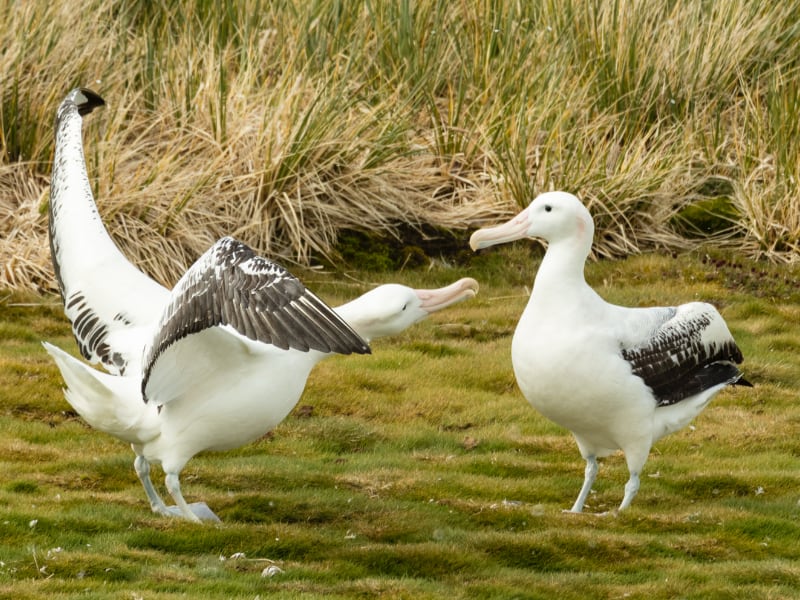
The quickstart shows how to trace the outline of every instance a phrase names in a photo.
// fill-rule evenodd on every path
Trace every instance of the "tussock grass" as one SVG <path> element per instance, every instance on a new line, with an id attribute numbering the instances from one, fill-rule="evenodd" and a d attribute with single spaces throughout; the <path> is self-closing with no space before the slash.
<path id="1" fill-rule="evenodd" d="M 90 172 L 102 215 L 125 254 L 167 285 L 216 238 L 231 233 L 269 255 L 304 264 L 346 256 L 340 235 L 351 230 L 398 237 L 402 231 L 461 231 L 504 217 L 541 191 L 557 187 L 577 193 L 589 203 L 599 225 L 597 256 L 622 256 L 653 248 L 688 249 L 709 238 L 730 243 L 746 255 L 788 261 L 797 258 L 800 229 L 798 206 L 800 107 L 798 0 L 777 5 L 736 0 L 724 3 L 617 0 L 606 2 L 449 2 L 444 0 L 344 3 L 328 0 L 314 2 L 89 0 L 78 10 L 66 0 L 0 3 L 0 89 L 0 283 L 16 289 L 53 290 L 45 236 L 46 206 L 53 114 L 61 98 L 75 84 L 95 87 L 110 103 L 88 119 L 85 138 Z"/>
<path id="2" fill-rule="evenodd" d="M 680 256 L 651 254 L 589 264 L 587 278 L 608 300 L 635 306 L 699 298 L 717 301 L 745 355 L 744 371 L 755 387 L 724 391 L 691 426 L 660 441 L 651 453 L 635 503 L 619 516 L 565 515 L 580 487 L 584 468 L 571 436 L 530 409 L 515 386 L 510 364 L 510 336 L 525 302 L 539 252 L 523 244 L 480 254 L 465 272 L 482 283 L 480 296 L 441 313 L 400 336 L 375 342 L 372 357 L 334 357 L 315 368 L 299 407 L 271 434 L 239 450 L 196 456 L 183 473 L 188 500 L 206 500 L 224 520 L 220 526 L 198 526 L 152 515 L 132 467 L 132 453 L 122 444 L 87 427 L 67 411 L 57 371 L 39 345 L 39 339 L 52 336 L 66 348 L 73 347 L 65 321 L 51 299 L 13 292 L 1 293 L 0 323 L 14 322 L 0 350 L 0 429 L 0 595 L 17 598 L 212 598 L 606 598 L 790 598 L 800 586 L 797 465 L 800 454 L 799 366 L 796 345 L 800 292 L 783 279 L 797 280 L 797 267 L 756 262 L 716 248 Z M 301 277 L 330 303 L 339 303 L 396 274 L 351 271 L 346 277 L 309 269 Z M 611 510 L 619 504 L 628 472 L 621 454 L 604 460 L 588 506 L 593 513 Z M 451 267 L 404 270 L 404 283 L 430 287 L 453 279 Z M 260 576 L 268 565 L 282 569 L 272 577 Z"/>

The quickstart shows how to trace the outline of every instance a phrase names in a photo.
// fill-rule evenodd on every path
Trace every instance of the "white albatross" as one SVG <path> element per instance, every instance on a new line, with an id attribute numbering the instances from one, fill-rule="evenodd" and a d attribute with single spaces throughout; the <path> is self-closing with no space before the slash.
<path id="1" fill-rule="evenodd" d="M 179 284 L 151 343 L 147 345 L 144 370 L 128 370 L 124 376 L 101 372 L 46 341 L 44 346 L 56 363 L 67 386 L 64 397 L 89 425 L 130 444 L 136 455 L 134 466 L 154 512 L 166 515 L 181 515 L 190 520 L 218 520 L 204 503 L 188 504 L 182 497 L 178 473 L 195 454 L 207 450 L 219 451 L 239 447 L 256 439 L 279 424 L 297 404 L 312 368 L 333 352 L 283 348 L 244 336 L 228 325 L 210 325 L 206 322 L 205 303 L 224 296 L 229 282 L 241 277 L 244 290 L 253 282 L 246 268 L 237 267 L 221 280 L 199 282 L 204 277 L 214 278 L 214 269 L 196 268 L 235 240 L 224 239 L 216 245 L 186 273 L 203 287 Z M 397 284 L 382 285 L 326 314 L 326 318 L 342 320 L 366 340 L 396 334 L 441 308 L 476 295 L 476 281 L 465 278 L 441 289 L 417 290 Z M 150 480 L 150 464 L 160 464 L 165 473 L 165 484 L 178 509 L 166 506 Z M 252 317 L 260 310 L 236 301 L 228 310 L 241 311 L 243 318 Z M 254 290 L 265 297 L 271 292 L 269 283 Z M 258 300 L 260 309 L 268 313 L 271 300 Z M 287 311 L 279 318 L 306 317 L 298 312 L 290 316 Z M 309 328 L 309 341 L 316 336 L 313 329 Z"/>
<path id="2" fill-rule="evenodd" d="M 674 307 L 630 308 L 607 304 L 584 280 L 584 265 L 592 245 L 594 226 L 590 213 L 575 196 L 561 191 L 541 194 L 526 208 L 506 224 L 474 231 L 469 242 L 474 250 L 523 238 L 542 238 L 549 244 L 535 279 L 532 293 L 515 331 L 512 343 L 512 364 L 520 390 L 531 405 L 549 419 L 571 431 L 586 462 L 584 483 L 571 511 L 582 512 L 598 470 L 596 459 L 622 449 L 630 474 L 619 510 L 628 507 L 639 489 L 640 475 L 654 441 L 687 425 L 723 387 L 733 384 L 748 385 L 736 365 L 744 360 L 721 316 L 711 304 L 694 302 Z"/>
<path id="3" fill-rule="evenodd" d="M 284 268 L 255 254 L 249 247 L 231 238 L 222 238 L 188 269 L 172 291 L 160 286 L 127 261 L 106 232 L 93 199 L 84 162 L 81 135 L 82 117 L 104 101 L 92 91 L 78 88 L 69 93 L 58 109 L 50 204 L 50 239 L 53 263 L 67 314 L 82 356 L 110 371 L 102 373 L 51 344 L 44 343 L 68 386 L 64 394 L 71 405 L 91 426 L 131 444 L 136 456 L 134 467 L 155 513 L 182 516 L 190 520 L 219 520 L 204 503 L 187 504 L 180 491 L 179 472 L 198 451 L 232 449 L 254 440 L 280 423 L 297 403 L 313 365 L 334 353 L 368 353 L 371 339 L 400 332 L 435 311 L 475 295 L 478 283 L 468 277 L 438 290 L 416 290 L 396 284 L 383 285 L 334 310 L 327 306 Z M 167 488 L 177 507 L 167 507 L 150 480 L 150 463 L 161 463 Z"/>

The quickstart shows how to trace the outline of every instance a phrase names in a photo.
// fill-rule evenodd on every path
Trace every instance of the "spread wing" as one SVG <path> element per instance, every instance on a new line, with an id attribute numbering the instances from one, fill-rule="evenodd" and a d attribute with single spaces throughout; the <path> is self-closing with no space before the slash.
<path id="1" fill-rule="evenodd" d="M 652 390 L 659 406 L 673 404 L 719 384 L 730 384 L 751 385 L 743 377 L 736 365 L 742 362 L 743 357 L 720 314 L 713 306 L 703 303 L 691 303 L 668 309 L 653 309 L 657 320 L 638 340 L 627 340 L 621 349 L 622 357 L 631 364 L 634 374 L 642 378 Z"/>
<path id="2" fill-rule="evenodd" d="M 138 369 L 144 342 L 149 336 L 149 330 L 157 321 L 169 297 L 169 292 L 132 265 L 119 250 L 104 227 L 96 206 L 87 173 L 82 144 L 82 116 L 104 103 L 98 95 L 88 89 L 76 89 L 68 94 L 58 109 L 56 121 L 56 139 L 50 190 L 49 215 L 49 237 L 54 270 L 69 321 L 82 355 L 92 363 L 101 363 L 110 373 L 119 374 Z"/>
<path id="3" fill-rule="evenodd" d="M 142 385 L 143 394 L 155 362 L 165 349 L 185 337 L 215 326 L 230 326 L 241 336 L 285 350 L 332 352 L 344 354 L 370 352 L 369 346 L 345 321 L 282 266 L 257 255 L 246 245 L 227 236 L 214 244 L 185 274 L 175 286 L 155 337 L 145 355 Z"/>

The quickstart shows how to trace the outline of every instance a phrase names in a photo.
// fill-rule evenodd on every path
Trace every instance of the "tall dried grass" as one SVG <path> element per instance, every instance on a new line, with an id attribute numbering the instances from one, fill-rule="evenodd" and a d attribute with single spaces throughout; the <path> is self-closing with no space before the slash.
<path id="1" fill-rule="evenodd" d="M 0 226 L 0 286 L 52 289 L 45 224 L 53 111 L 73 85 L 92 86 L 107 99 L 109 107 L 87 119 L 86 152 L 101 213 L 124 252 L 156 278 L 168 284 L 216 237 L 233 234 L 272 256 L 306 264 L 316 255 L 334 256 L 338 233 L 353 228 L 396 236 L 401 224 L 463 230 L 507 215 L 542 190 L 561 187 L 584 196 L 598 220 L 598 256 L 618 256 L 657 246 L 685 248 L 709 238 L 737 243 L 748 254 L 787 261 L 799 257 L 800 87 L 798 55 L 800 0 L 772 5 L 739 0 L 721 3 L 620 0 L 588 2 L 576 0 L 454 2 L 439 0 L 380 2 L 222 0 L 91 0 L 79 12 L 66 0 L 19 2 L 0 0 Z M 720 226 L 687 238 L 683 215 L 687 207 L 726 206 Z"/>

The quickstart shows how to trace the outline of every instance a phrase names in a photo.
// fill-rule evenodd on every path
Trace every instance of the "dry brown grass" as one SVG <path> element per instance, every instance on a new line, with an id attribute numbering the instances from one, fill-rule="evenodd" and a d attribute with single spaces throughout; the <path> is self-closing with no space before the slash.
<path id="1" fill-rule="evenodd" d="M 271 256 L 306 264 L 321 256 L 335 257 L 339 233 L 350 228 L 397 236 L 400 224 L 462 230 L 505 217 L 542 190 L 558 188 L 576 192 L 588 202 L 598 222 L 598 256 L 620 256 L 655 247 L 686 249 L 709 237 L 735 244 L 750 255 L 790 261 L 800 255 L 800 209 L 798 205 L 800 106 L 798 0 L 770 6 L 739 0 L 724 3 L 617 0 L 609 2 L 479 3 L 427 0 L 416 3 L 259 2 L 92 0 L 79 12 L 66 0 L 19 2 L 0 0 L 0 90 L 0 286 L 52 289 L 45 212 L 54 110 L 73 85 L 93 86 L 109 104 L 88 119 L 85 146 L 101 214 L 125 254 L 167 285 L 218 236 L 235 235 Z"/>

